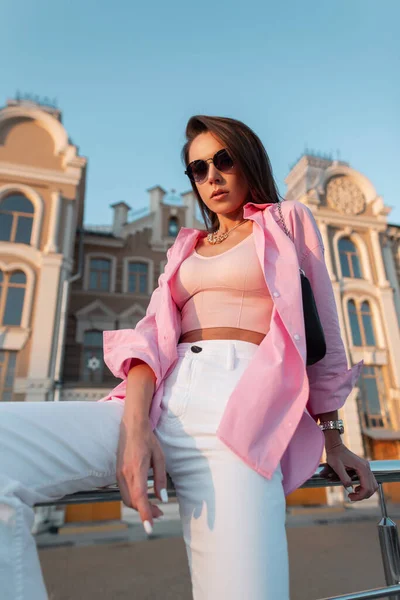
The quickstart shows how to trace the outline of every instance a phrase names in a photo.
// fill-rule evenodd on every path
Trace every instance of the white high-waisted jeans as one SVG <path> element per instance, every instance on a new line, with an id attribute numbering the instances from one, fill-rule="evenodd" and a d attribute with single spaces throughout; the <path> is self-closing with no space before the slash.
<path id="1" fill-rule="evenodd" d="M 285 525 L 285 502 L 280 465 L 269 481 L 250 468 L 216 437 L 215 433 L 228 398 L 258 347 L 254 343 L 232 340 L 208 340 L 195 343 L 178 344 L 178 362 L 166 380 L 162 402 L 164 411 L 155 431 L 165 454 L 166 466 L 176 488 L 195 600 L 244 600 L 289 600 L 288 552 Z M 66 494 L 108 485 L 116 481 L 116 455 L 123 404 L 117 400 L 108 402 L 0 403 L 0 587 L 2 600 L 48 600 L 31 529 L 34 517 L 32 506 L 37 502 L 60 498 Z"/>

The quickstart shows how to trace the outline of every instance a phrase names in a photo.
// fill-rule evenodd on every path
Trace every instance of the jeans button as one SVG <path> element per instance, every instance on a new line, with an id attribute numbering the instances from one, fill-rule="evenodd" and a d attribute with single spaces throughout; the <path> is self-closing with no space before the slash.
<path id="1" fill-rule="evenodd" d="M 197 353 L 201 352 L 202 350 L 202 348 L 198 346 L 192 346 L 191 348 L 192 352 Z"/>

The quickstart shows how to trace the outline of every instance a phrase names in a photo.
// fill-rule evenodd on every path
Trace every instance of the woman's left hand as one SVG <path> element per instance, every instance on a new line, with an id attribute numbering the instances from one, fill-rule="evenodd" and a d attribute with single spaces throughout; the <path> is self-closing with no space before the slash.
<path id="1" fill-rule="evenodd" d="M 349 493 L 349 499 L 354 502 L 369 498 L 378 490 L 378 484 L 372 472 L 368 461 L 358 456 L 352 452 L 342 443 L 326 451 L 326 462 L 335 472 L 343 484 L 345 488 L 353 486 L 353 484 L 345 468 L 353 470 L 357 473 L 360 484 L 356 486 L 354 492 Z"/>

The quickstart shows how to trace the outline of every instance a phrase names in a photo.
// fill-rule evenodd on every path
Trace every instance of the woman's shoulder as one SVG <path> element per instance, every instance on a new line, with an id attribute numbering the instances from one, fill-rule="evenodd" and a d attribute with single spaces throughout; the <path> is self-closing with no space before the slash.
<path id="1" fill-rule="evenodd" d="M 309 207 L 300 201 L 294 200 L 285 200 L 281 202 L 282 214 L 288 228 L 291 232 L 299 253 L 317 245 L 323 245 L 323 240 L 313 213 Z M 277 219 L 279 219 L 278 207 L 276 207 Z"/>
<path id="2" fill-rule="evenodd" d="M 302 217 L 305 216 L 309 217 L 311 215 L 312 217 L 312 212 L 308 206 L 301 202 L 297 200 L 288 200 L 284 199 L 278 204 L 280 204 L 283 214 L 289 214 L 289 215 L 293 213 Z M 278 208 L 276 205 L 276 211 Z"/>

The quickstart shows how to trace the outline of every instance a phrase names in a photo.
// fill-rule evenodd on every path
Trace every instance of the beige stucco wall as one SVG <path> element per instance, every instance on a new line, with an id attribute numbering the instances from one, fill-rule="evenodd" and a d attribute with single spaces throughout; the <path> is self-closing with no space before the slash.
<path id="1" fill-rule="evenodd" d="M 7 126 L 2 129 L 0 140 L 0 160 L 16 164 L 23 164 L 35 167 L 50 169 L 62 170 L 61 157 L 54 155 L 54 141 L 50 134 L 39 122 L 28 119 L 16 119 L 8 122 Z"/>
<path id="2" fill-rule="evenodd" d="M 32 301 L 28 322 L 18 328 L 10 328 L 2 343 L 3 350 L 18 350 L 15 377 L 15 399 L 45 400 L 52 385 L 51 381 L 57 343 L 57 331 L 60 317 L 59 313 L 63 279 L 69 274 L 73 265 L 62 253 L 67 248 L 73 246 L 76 224 L 82 220 L 86 167 L 86 159 L 78 156 L 75 147 L 68 143 L 68 136 L 56 113 L 51 113 L 37 105 L 11 102 L 8 106 L 0 110 L 0 191 L 3 197 L 11 193 L 23 193 L 31 200 L 34 207 L 34 224 L 31 245 L 15 244 L 15 258 L 13 252 L 14 242 L 0 242 L 0 260 L 7 264 L 13 262 L 26 264 L 34 274 Z M 70 244 L 65 237 L 68 233 L 71 237 Z M 35 228 L 39 235 L 36 242 Z M 17 344 L 16 339 L 25 341 Z"/>

